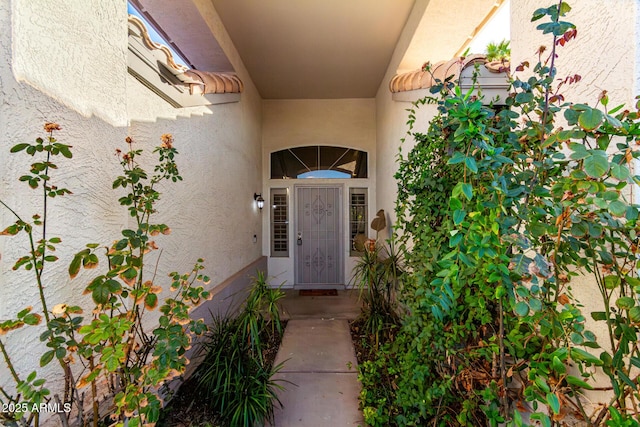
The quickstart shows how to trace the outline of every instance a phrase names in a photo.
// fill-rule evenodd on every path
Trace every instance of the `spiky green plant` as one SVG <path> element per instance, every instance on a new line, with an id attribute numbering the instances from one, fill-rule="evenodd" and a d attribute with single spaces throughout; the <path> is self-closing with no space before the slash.
<path id="1" fill-rule="evenodd" d="M 511 53 L 510 44 L 509 40 L 504 39 L 498 43 L 491 42 L 487 45 L 486 50 L 486 58 L 488 62 L 497 61 L 501 61 L 505 62 L 510 60 Z"/>
<path id="2" fill-rule="evenodd" d="M 275 405 L 282 405 L 276 393 L 283 388 L 278 380 L 274 379 L 274 375 L 282 368 L 283 364 L 272 366 L 265 358 L 263 353 L 274 334 L 282 335 L 282 329 L 278 300 L 285 295 L 280 289 L 272 289 L 268 285 L 264 274 L 259 272 L 247 297 L 238 313 L 234 315 L 229 314 L 215 317 L 206 343 L 202 349 L 206 354 L 201 366 L 196 375 L 199 386 L 208 399 L 209 404 L 220 414 L 227 425 L 249 427 L 262 424 L 266 421 L 272 421 Z"/>

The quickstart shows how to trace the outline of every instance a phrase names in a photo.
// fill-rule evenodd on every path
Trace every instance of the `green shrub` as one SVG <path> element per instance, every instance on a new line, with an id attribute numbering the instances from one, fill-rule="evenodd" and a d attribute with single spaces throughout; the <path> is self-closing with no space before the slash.
<path id="1" fill-rule="evenodd" d="M 562 19 L 572 9 L 562 0 L 551 7 L 535 10 L 532 21 L 540 21 L 537 29 L 553 37 L 550 50 L 539 50 L 539 60 L 524 80 L 515 77 L 504 107 L 483 104 L 475 89 L 464 93 L 449 80 L 432 87 L 433 96 L 415 104 L 435 103 L 438 112 L 425 133 L 414 133 L 415 111 L 410 111 L 410 135 L 417 142 L 412 150 L 399 156 L 397 214 L 401 250 L 406 252 L 407 273 L 398 297 L 406 314 L 393 345 L 383 345 L 376 361 L 362 366 L 363 405 L 373 425 L 523 426 L 526 412 L 534 425 L 563 425 L 571 420 L 589 425 L 638 425 L 640 348 L 637 344 L 640 322 L 640 280 L 637 275 L 640 238 L 639 207 L 628 199 L 631 186 L 640 184 L 640 176 L 632 176 L 632 165 L 640 156 L 635 147 L 640 139 L 640 111 L 610 106 L 606 90 L 591 105 L 566 103 L 560 89 L 581 80 L 579 74 L 560 78 L 554 64 L 558 50 L 577 36 L 574 25 Z M 599 337 L 587 329 L 582 307 L 572 292 L 572 279 L 579 274 L 589 276 L 599 292 L 601 310 L 590 313 L 593 320 L 602 323 L 605 332 Z M 595 377 L 609 378 L 610 400 L 594 411 L 585 407 L 583 393 L 594 388 Z M 384 384 L 375 385 L 387 360 L 398 364 L 395 394 Z M 515 70 L 524 71 L 530 64 L 522 63 Z"/>
<path id="2" fill-rule="evenodd" d="M 282 364 L 271 366 L 265 358 L 263 353 L 274 334 L 281 335 L 282 331 L 278 301 L 285 294 L 279 289 L 273 289 L 268 286 L 263 274 L 259 273 L 244 304 L 236 315 L 216 316 L 209 330 L 208 339 L 202 349 L 207 353 L 195 376 L 200 388 L 207 397 L 207 401 L 222 417 L 231 426 L 252 427 L 272 420 L 275 404 L 281 404 L 277 396 L 277 391 L 284 388 L 272 377 L 282 368 Z"/>
<path id="3" fill-rule="evenodd" d="M 395 403 L 397 368 L 397 361 L 390 357 L 391 352 L 389 349 L 390 343 L 386 343 L 378 349 L 368 349 L 371 351 L 368 359 L 359 364 L 358 369 L 358 378 L 362 387 L 360 395 L 360 406 L 366 424 L 373 427 L 380 426 L 380 427 L 393 425 L 394 419 L 398 412 Z"/>

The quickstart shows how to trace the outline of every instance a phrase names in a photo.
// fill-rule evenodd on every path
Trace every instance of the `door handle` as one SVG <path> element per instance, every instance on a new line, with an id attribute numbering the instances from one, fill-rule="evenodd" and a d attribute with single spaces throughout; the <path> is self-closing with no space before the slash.
<path id="1" fill-rule="evenodd" d="M 302 233 L 298 232 L 297 237 L 297 245 L 300 246 L 302 245 Z"/>

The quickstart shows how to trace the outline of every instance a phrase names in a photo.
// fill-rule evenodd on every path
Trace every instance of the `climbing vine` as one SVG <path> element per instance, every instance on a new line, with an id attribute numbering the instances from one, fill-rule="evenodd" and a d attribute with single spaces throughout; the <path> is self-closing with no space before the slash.
<path id="1" fill-rule="evenodd" d="M 572 8 L 562 0 L 555 5 L 535 11 L 532 20 L 540 22 L 537 28 L 553 39 L 550 50 L 540 49 L 537 64 L 518 64 L 509 97 L 500 106 L 478 96 L 479 87 L 464 93 L 449 79 L 432 88 L 432 96 L 417 103 L 416 108 L 429 102 L 438 108 L 425 133 L 414 132 L 415 109 L 409 115 L 409 136 L 415 140 L 414 149 L 399 154 L 397 216 L 398 237 L 409 267 L 400 297 L 406 313 L 399 336 L 384 347 L 383 363 L 395 376 L 395 383 L 383 397 L 371 392 L 370 372 L 361 370 L 364 386 L 362 403 L 369 425 L 541 425 L 638 426 L 640 352 L 637 343 L 640 321 L 640 282 L 636 273 L 638 258 L 639 206 L 629 202 L 632 188 L 640 179 L 632 173 L 640 131 L 638 108 L 610 107 L 606 91 L 588 103 L 566 103 L 561 89 L 580 80 L 580 75 L 560 76 L 554 62 L 561 49 L 578 35 L 575 26 L 564 18 Z M 603 309 L 586 314 L 578 298 L 592 289 Z M 611 400 L 590 406 L 587 394 L 594 389 L 607 392 Z M 601 322 L 605 332 L 598 335 L 588 329 Z"/>

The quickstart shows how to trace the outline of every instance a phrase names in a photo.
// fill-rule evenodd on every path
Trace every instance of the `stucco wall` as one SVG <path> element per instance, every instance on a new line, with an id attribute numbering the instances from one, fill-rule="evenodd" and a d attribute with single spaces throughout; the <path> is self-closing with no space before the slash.
<path id="1" fill-rule="evenodd" d="M 111 189 L 111 183 L 120 170 L 114 149 L 125 149 L 124 139 L 129 134 L 145 152 L 142 162 L 150 170 L 153 158 L 151 151 L 163 133 L 173 133 L 179 154 L 177 161 L 184 181 L 159 187 L 164 196 L 158 207 L 158 221 L 169 224 L 173 233 L 156 240 L 163 251 L 159 265 L 159 278 L 170 271 L 188 271 L 197 257 L 203 257 L 214 288 L 250 265 L 261 259 L 261 241 L 253 243 L 253 235 L 261 236 L 261 217 L 254 204 L 253 193 L 259 191 L 262 179 L 261 144 L 261 100 L 212 7 L 204 2 L 198 5 L 205 12 L 212 28 L 245 84 L 240 103 L 176 110 L 145 87 L 127 73 L 127 9 L 125 0 L 66 0 L 55 2 L 40 0 L 0 1 L 0 198 L 27 219 L 41 211 L 39 194 L 16 179 L 27 171 L 33 160 L 24 154 L 10 156 L 8 148 L 20 142 L 30 142 L 44 134 L 42 127 L 45 121 L 57 122 L 64 128 L 55 135 L 62 142 L 73 146 L 74 159 L 57 161 L 59 169 L 51 174 L 56 184 L 70 189 L 74 194 L 50 202 L 49 235 L 63 238 L 58 250 L 59 261 L 47 268 L 45 290 L 50 306 L 62 302 L 88 306 L 88 296 L 80 295 L 91 275 L 83 273 L 71 282 L 66 272 L 72 256 L 90 242 L 108 244 L 117 239 L 121 229 L 131 226 L 127 212 L 116 202 L 123 194 Z M 1 236 L 0 241 L 0 319 L 12 318 L 20 308 L 32 305 L 37 312 L 40 308 L 31 272 L 10 270 L 16 259 L 28 250 L 23 236 Z M 41 371 L 37 364 L 45 346 L 38 339 L 41 328 L 34 334 L 33 328 L 24 328 L 4 336 L 19 373 L 24 376 L 36 368 L 48 379 L 47 386 L 54 392 L 59 391 L 61 377 L 54 363 Z M 0 386 L 13 389 L 5 363 L 0 359 Z M 0 207 L 0 231 L 16 220 L 6 209 Z"/>
<path id="2" fill-rule="evenodd" d="M 566 100 L 584 102 L 595 105 L 598 96 L 603 89 L 608 91 L 611 105 L 622 103 L 631 103 L 637 91 L 637 57 L 638 53 L 637 22 L 638 6 L 635 0 L 576 0 L 568 2 L 573 8 L 564 19 L 575 24 L 579 35 L 563 47 L 559 47 L 556 63 L 559 78 L 576 74 L 583 76 L 581 81 L 564 89 Z M 542 21 L 530 22 L 533 11 L 540 7 L 545 7 L 557 2 L 541 2 L 537 0 L 511 0 L 511 33 L 512 63 L 516 65 L 526 60 L 533 66 L 537 61 L 537 51 L 540 45 L 551 47 L 551 38 L 534 28 Z"/>
<path id="3" fill-rule="evenodd" d="M 303 182 L 309 184 L 309 180 L 270 180 L 270 153 L 287 148 L 311 145 L 322 145 L 346 147 L 362 150 L 368 152 L 369 172 L 369 179 L 351 179 L 313 180 L 313 184 L 338 184 L 343 186 L 343 226 L 347 237 L 348 218 L 347 213 L 349 187 L 369 187 L 369 223 L 378 208 L 375 202 L 376 186 L 376 120 L 375 103 L 373 99 L 341 99 L 329 100 L 263 100 L 263 172 L 264 182 L 263 195 L 267 201 L 269 197 L 269 188 L 289 188 L 290 248 L 290 256 L 286 258 L 269 258 L 269 274 L 274 277 L 272 282 L 277 285 L 286 282 L 285 286 L 292 286 L 294 282 L 294 238 L 293 217 L 295 210 L 293 185 Z M 263 213 L 264 246 L 263 253 L 269 255 L 270 210 L 268 204 Z M 346 240 L 343 245 L 345 281 L 349 281 L 355 258 L 349 257 L 349 246 Z"/>
<path id="4" fill-rule="evenodd" d="M 391 94 L 387 87 L 383 90 L 379 91 L 377 99 L 377 112 L 378 116 L 377 127 L 377 136 L 378 144 L 376 148 L 378 162 L 376 172 L 378 179 L 377 183 L 376 204 L 388 214 L 388 224 L 392 225 L 396 224 L 395 205 L 397 193 L 397 182 L 394 176 L 398 169 L 398 157 L 400 148 L 405 157 L 414 146 L 414 139 L 407 133 L 409 129 L 407 124 L 409 112 L 405 111 L 413 105 L 408 102 L 392 101 Z M 433 105 L 424 105 L 416 110 L 416 120 L 413 132 L 424 132 L 428 127 L 429 120 L 437 113 Z M 404 137 L 406 142 L 401 142 Z M 385 238 L 390 236 L 380 236 Z"/>
<path id="5" fill-rule="evenodd" d="M 250 93 L 243 93 L 241 102 L 186 109 L 191 113 L 189 117 L 175 117 L 178 111 L 149 91 L 132 77 L 128 77 L 129 113 L 132 118 L 129 131 L 131 137 L 150 151 L 159 141 L 162 133 L 171 133 L 175 140 L 174 145 L 180 153 L 178 163 L 184 182 L 162 185 L 166 192 L 158 208 L 163 214 L 161 219 L 172 227 L 172 233 L 166 241 L 165 249 L 170 251 L 171 255 L 163 254 L 161 266 L 168 268 L 177 262 L 181 265 L 192 263 L 201 254 L 215 283 L 225 279 L 261 255 L 260 242 L 253 243 L 253 235 L 261 235 L 261 220 L 253 198 L 254 191 L 259 191 L 261 183 L 260 104 Z M 151 109 L 159 119 L 150 122 L 148 114 Z M 166 118 L 173 114 L 174 118 Z"/>
<path id="6" fill-rule="evenodd" d="M 24 81 L 77 112 L 85 116 L 95 115 L 115 126 L 126 126 L 126 110 L 122 107 L 125 103 L 125 82 L 120 71 L 126 64 L 126 52 L 121 49 L 127 42 L 126 22 L 118 19 L 126 8 L 126 0 L 97 0 L 77 1 L 67 0 L 54 3 L 46 0 L 11 0 L 11 4 L 13 16 L 11 26 L 14 54 L 11 59 L 16 80 Z"/>
<path id="7" fill-rule="evenodd" d="M 397 192 L 397 185 L 394 175 L 397 170 L 397 158 L 401 144 L 403 153 L 407 153 L 413 146 L 413 139 L 409 137 L 403 145 L 400 141 L 407 136 L 408 108 L 412 107 L 412 103 L 393 101 L 389 87 L 389 83 L 396 74 L 402 62 L 407 60 L 405 53 L 409 47 L 413 45 L 413 39 L 418 30 L 418 37 L 423 37 L 419 31 L 423 16 L 428 5 L 428 1 L 418 0 L 415 5 L 398 42 L 376 96 L 376 135 L 377 139 L 376 152 L 377 161 L 376 166 L 377 185 L 376 204 L 380 209 L 384 209 L 388 216 L 388 224 L 392 226 L 395 222 L 395 203 Z M 417 112 L 414 131 L 418 132 L 427 130 L 429 120 L 435 115 L 435 109 L 430 106 L 423 106 Z M 439 61 L 447 58 L 431 58 L 424 57 L 414 62 Z M 385 239 L 388 235 L 380 235 Z"/>
<path id="8" fill-rule="evenodd" d="M 369 151 L 375 147 L 375 105 L 372 99 L 320 99 L 316 100 L 263 100 L 263 149 L 265 154 L 285 148 L 309 145 L 333 145 L 360 149 Z"/>

